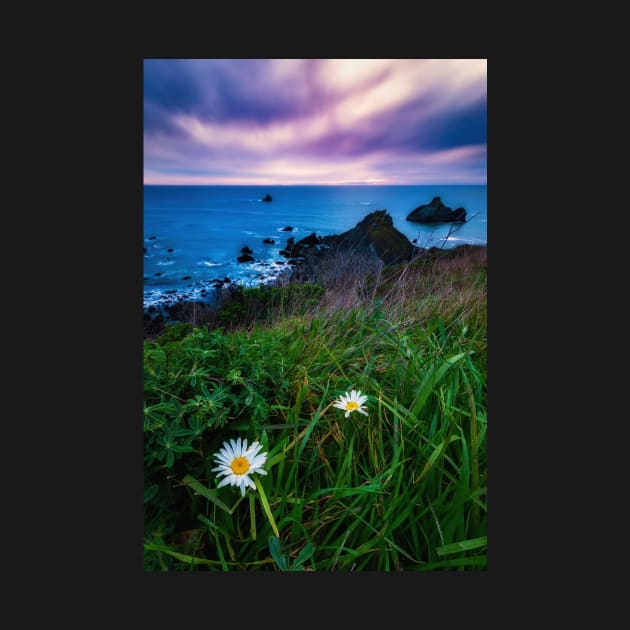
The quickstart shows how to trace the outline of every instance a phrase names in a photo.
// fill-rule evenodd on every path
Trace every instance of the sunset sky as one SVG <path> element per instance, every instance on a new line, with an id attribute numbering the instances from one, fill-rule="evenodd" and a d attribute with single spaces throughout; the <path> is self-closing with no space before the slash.
<path id="1" fill-rule="evenodd" d="M 144 59 L 144 184 L 234 184 L 238 185 L 345 184 L 486 184 L 487 140 L 487 63 L 485 59 L 194 59 Z"/>

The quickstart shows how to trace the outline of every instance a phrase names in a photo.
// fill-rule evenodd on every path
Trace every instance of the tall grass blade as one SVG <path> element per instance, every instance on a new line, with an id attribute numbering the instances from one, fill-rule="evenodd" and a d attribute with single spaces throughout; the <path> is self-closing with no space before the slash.
<path id="1" fill-rule="evenodd" d="M 439 556 L 444 556 L 454 553 L 487 547 L 487 536 L 480 537 L 461 541 L 438 547 L 436 550 Z"/>
<path id="2" fill-rule="evenodd" d="M 272 528 L 277 538 L 281 537 L 280 536 L 279 531 L 272 513 L 265 493 L 262 485 L 258 477 L 254 477 L 254 481 L 259 493 L 260 502 Z"/>

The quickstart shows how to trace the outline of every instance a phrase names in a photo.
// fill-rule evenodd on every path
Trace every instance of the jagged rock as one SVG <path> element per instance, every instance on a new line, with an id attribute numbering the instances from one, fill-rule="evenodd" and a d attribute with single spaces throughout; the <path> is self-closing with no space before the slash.
<path id="1" fill-rule="evenodd" d="M 245 247 L 241 248 L 241 252 L 245 254 L 252 254 L 253 252 L 254 251 L 247 246 L 243 246 Z"/>
<path id="2" fill-rule="evenodd" d="M 167 252 L 169 252 L 169 253 L 174 251 L 174 250 L 173 248 L 169 248 L 168 247 Z"/>
<path id="3" fill-rule="evenodd" d="M 315 232 L 312 233 L 304 238 L 299 241 L 298 241 L 297 245 L 304 245 L 308 246 L 317 245 L 320 241 L 321 240 L 317 237 Z"/>
<path id="4" fill-rule="evenodd" d="M 187 275 L 187 276 L 182 277 L 182 280 L 186 280 L 191 279 L 191 276 Z"/>
<path id="5" fill-rule="evenodd" d="M 163 274 L 163 272 L 157 272 L 153 275 L 158 276 L 164 275 Z"/>
<path id="6" fill-rule="evenodd" d="M 272 197 L 268 194 L 261 200 L 264 202 L 270 202 L 272 201 Z"/>
<path id="7" fill-rule="evenodd" d="M 263 238 L 263 243 L 268 244 L 275 244 L 275 240 L 271 238 L 265 238 L 264 240 Z"/>
<path id="8" fill-rule="evenodd" d="M 293 231 L 294 228 L 291 226 L 287 226 L 283 228 L 282 227 L 281 231 Z"/>
<path id="9" fill-rule="evenodd" d="M 313 233 L 296 243 L 293 237 L 288 238 L 286 246 L 279 254 L 291 259 L 288 263 L 293 264 L 292 259 L 302 258 L 307 266 L 316 265 L 318 260 L 334 254 L 339 251 L 349 251 L 373 258 L 380 258 L 386 265 L 409 260 L 420 250 L 410 242 L 408 238 L 394 227 L 392 217 L 384 210 L 378 210 L 369 214 L 353 228 L 341 234 L 322 237 L 318 237 Z"/>
<path id="10" fill-rule="evenodd" d="M 443 204 L 439 196 L 435 196 L 429 204 L 422 205 L 414 209 L 405 219 L 408 221 L 423 223 L 448 222 L 466 222 L 466 210 L 462 207 L 453 210 Z"/>
<path id="11" fill-rule="evenodd" d="M 279 252 L 279 254 L 288 258 L 293 258 L 301 255 L 301 248 L 296 245 L 294 237 L 289 237 L 286 244 L 285 248 Z"/>
<path id="12" fill-rule="evenodd" d="M 353 228 L 343 233 L 337 237 L 337 242 L 328 243 L 326 238 L 321 240 L 327 244 L 332 244 L 338 248 L 351 249 L 358 252 L 375 255 L 388 264 L 409 260 L 417 250 L 405 235 L 393 227 L 393 220 L 386 210 L 376 210 L 368 215 Z"/>
<path id="13" fill-rule="evenodd" d="M 239 256 L 238 255 L 237 260 L 242 263 L 254 261 L 255 259 L 251 256 L 248 254 L 243 254 Z"/>
<path id="14" fill-rule="evenodd" d="M 157 238 L 157 237 L 153 235 L 148 237 L 149 240 L 153 240 Z"/>

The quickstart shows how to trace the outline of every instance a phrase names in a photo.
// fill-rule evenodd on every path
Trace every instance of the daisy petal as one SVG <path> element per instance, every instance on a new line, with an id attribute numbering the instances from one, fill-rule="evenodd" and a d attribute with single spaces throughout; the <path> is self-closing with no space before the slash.
<path id="1" fill-rule="evenodd" d="M 253 460 L 250 461 L 250 464 L 251 468 L 257 468 L 265 464 L 267 458 L 265 453 L 264 455 L 260 455 L 256 456 Z"/>
<path id="2" fill-rule="evenodd" d="M 224 442 L 223 454 L 231 461 L 235 456 L 232 448 L 229 444 L 228 442 Z"/>
<path id="3" fill-rule="evenodd" d="M 247 451 L 244 452 L 243 456 L 247 457 L 251 457 L 254 456 L 259 449 L 262 448 L 257 442 L 254 442 Z"/>

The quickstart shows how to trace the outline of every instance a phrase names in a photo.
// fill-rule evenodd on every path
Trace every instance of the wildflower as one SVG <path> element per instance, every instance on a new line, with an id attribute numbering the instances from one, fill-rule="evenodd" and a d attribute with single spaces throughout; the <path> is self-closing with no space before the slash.
<path id="1" fill-rule="evenodd" d="M 218 471 L 217 478 L 225 474 L 227 476 L 219 482 L 218 487 L 226 485 L 238 486 L 243 497 L 248 486 L 255 490 L 256 486 L 249 476 L 251 473 L 268 474 L 262 467 L 267 459 L 267 453 L 258 453 L 263 447 L 255 440 L 248 449 L 247 444 L 247 438 L 242 441 L 240 437 L 235 442 L 232 438 L 229 442 L 223 442 L 223 448 L 213 456 L 219 464 L 213 471 Z"/>
<path id="2" fill-rule="evenodd" d="M 367 395 L 362 395 L 359 390 L 352 390 L 350 394 L 346 392 L 345 396 L 341 396 L 332 406 L 345 410 L 345 417 L 347 418 L 351 412 L 356 411 L 366 416 L 369 414 L 363 409 L 367 408 L 363 405 L 368 399 Z"/>

